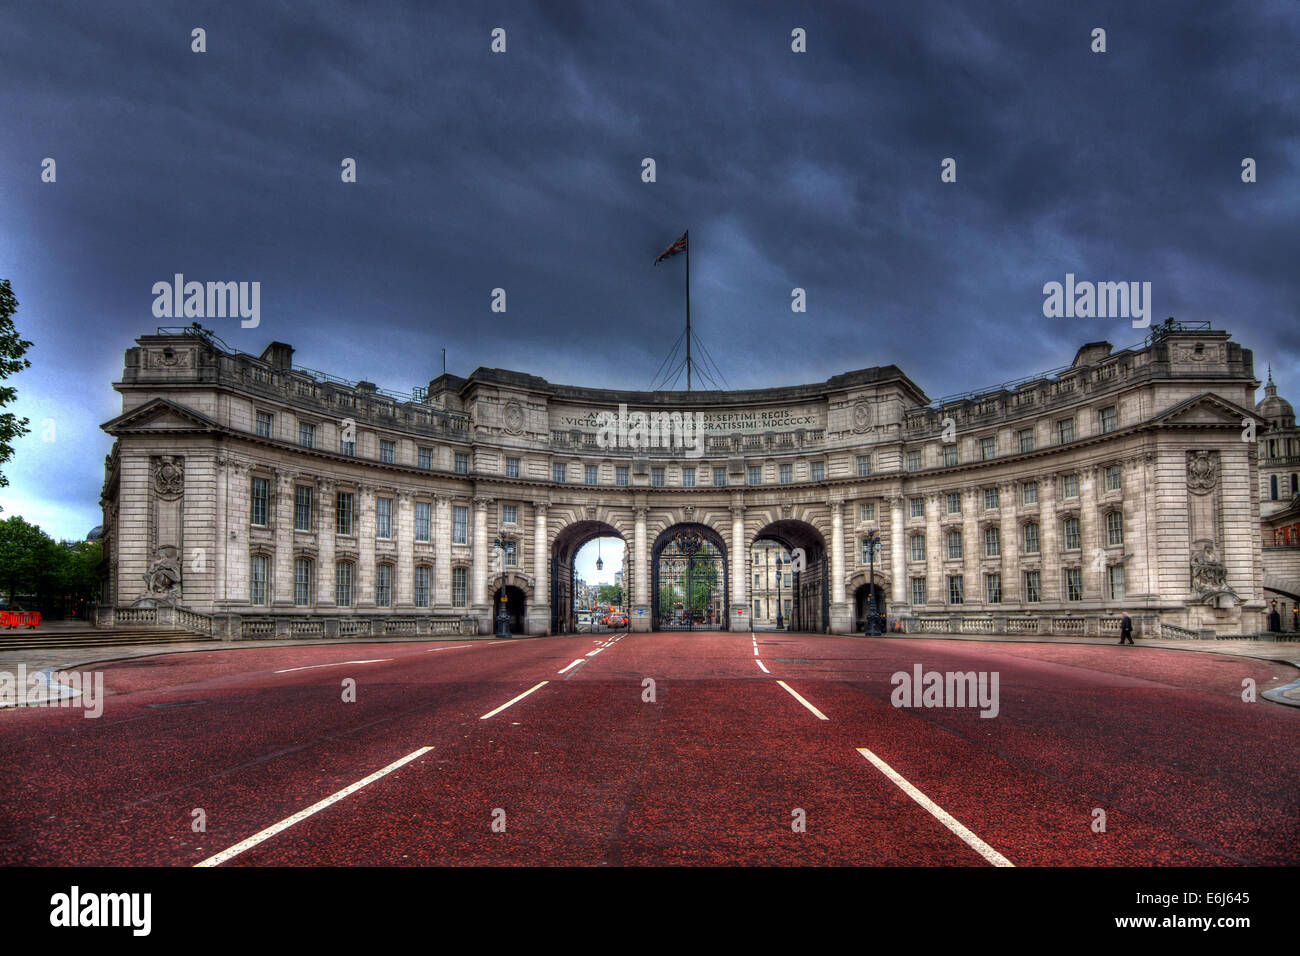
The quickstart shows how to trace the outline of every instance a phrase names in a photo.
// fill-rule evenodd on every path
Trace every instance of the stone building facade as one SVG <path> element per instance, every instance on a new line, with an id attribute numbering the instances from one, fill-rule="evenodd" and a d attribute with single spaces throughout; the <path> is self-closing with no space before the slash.
<path id="1" fill-rule="evenodd" d="M 852 371 L 816 384 L 734 392 L 632 392 L 559 385 L 519 372 L 480 367 L 467 378 L 445 374 L 407 396 L 293 366 L 291 346 L 273 342 L 260 357 L 233 351 L 197 326 L 142 336 L 126 354 L 120 415 L 103 426 L 115 438 L 102 495 L 107 582 L 99 619 L 107 624 L 163 615 L 228 636 L 489 633 L 495 602 L 503 593 L 517 634 L 573 631 L 573 561 L 580 546 L 601 534 L 625 539 L 632 630 L 670 626 L 655 604 L 662 563 L 706 553 L 723 571 L 709 607 L 727 627 L 748 629 L 754 547 L 772 541 L 793 556 L 791 628 L 839 633 L 858 631 L 871 599 L 865 535 L 875 529 L 883 544 L 873 563 L 878 608 L 913 632 L 945 631 L 1062 634 L 1110 632 L 1124 609 L 1149 628 L 1246 634 L 1264 629 L 1256 444 L 1242 439 L 1257 387 L 1250 352 L 1208 326 L 1165 323 L 1142 346 L 1115 351 L 1108 342 L 1085 344 L 1068 367 L 998 388 L 933 402 L 895 365 Z"/>
<path id="2" fill-rule="evenodd" d="M 1264 592 L 1270 607 L 1277 610 L 1289 630 L 1300 624 L 1300 434 L 1292 404 L 1278 395 L 1270 370 L 1264 397 L 1254 409 L 1262 421 L 1257 436 L 1259 451 L 1259 488 L 1262 529 Z"/>

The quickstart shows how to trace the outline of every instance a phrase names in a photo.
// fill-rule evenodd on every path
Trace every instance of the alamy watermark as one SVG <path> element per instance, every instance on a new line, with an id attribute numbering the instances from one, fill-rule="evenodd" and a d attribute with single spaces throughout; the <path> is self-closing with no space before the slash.
<path id="1" fill-rule="evenodd" d="M 911 673 L 904 671 L 895 672 L 890 678 L 894 688 L 891 694 L 891 702 L 895 708 L 952 708 L 979 707 L 981 718 L 995 718 L 999 711 L 999 672 L 953 672 L 923 671 L 922 664 L 915 664 Z"/>
<path id="2" fill-rule="evenodd" d="M 155 318 L 241 318 L 241 328 L 256 328 L 260 323 L 260 281 L 239 281 L 213 282 L 185 281 L 183 274 L 174 274 L 172 282 L 163 281 L 155 282 L 151 290 L 155 297 L 152 309 Z"/>
<path id="3" fill-rule="evenodd" d="M 625 449 L 636 451 L 655 449 L 674 451 L 688 458 L 701 458 L 704 453 L 703 431 L 705 426 L 703 412 L 628 412 L 626 404 L 619 404 L 617 413 L 602 410 L 596 417 L 596 444 L 603 449 Z"/>
<path id="4" fill-rule="evenodd" d="M 99 718 L 103 712 L 103 672 L 52 671 L 40 670 L 29 673 L 25 665 L 19 664 L 16 673 L 0 670 L 0 707 L 16 707 L 85 708 L 84 718 Z"/>
<path id="5" fill-rule="evenodd" d="M 1043 316 L 1051 318 L 1130 318 L 1134 329 L 1150 327 L 1151 311 L 1151 282 L 1076 282 L 1074 273 L 1067 273 L 1064 284 L 1052 280 L 1043 286 L 1044 301 Z"/>

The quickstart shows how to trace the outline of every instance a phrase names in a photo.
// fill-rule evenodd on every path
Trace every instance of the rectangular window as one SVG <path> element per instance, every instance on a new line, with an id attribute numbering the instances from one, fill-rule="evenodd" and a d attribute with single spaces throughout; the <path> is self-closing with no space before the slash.
<path id="1" fill-rule="evenodd" d="M 755 618 L 762 618 L 762 602 L 756 599 L 754 606 L 754 614 Z"/>
<path id="2" fill-rule="evenodd" d="M 518 505 L 503 505 L 502 510 L 502 522 L 508 524 L 516 524 L 518 519 Z"/>
<path id="3" fill-rule="evenodd" d="M 792 482 L 793 478 L 793 472 L 792 465 L 788 464 L 783 464 L 779 466 L 779 480 L 781 484 L 788 484 Z"/>
<path id="4" fill-rule="evenodd" d="M 947 496 L 947 513 L 952 514 L 960 514 L 962 509 L 961 506 L 961 497 L 960 493 L 949 493 Z"/>
<path id="5" fill-rule="evenodd" d="M 454 456 L 454 471 L 458 474 L 468 474 L 469 470 L 469 454 L 457 452 Z"/>
<path id="6" fill-rule="evenodd" d="M 867 538 L 863 538 L 861 541 L 861 556 L 860 563 L 867 564 L 871 561 L 871 541 Z"/>
<path id="7" fill-rule="evenodd" d="M 431 510 L 430 502 L 415 502 L 415 541 L 430 542 Z"/>
<path id="8" fill-rule="evenodd" d="M 584 483 L 588 485 L 595 485 L 599 483 L 599 465 L 584 465 Z"/>
<path id="9" fill-rule="evenodd" d="M 518 541 L 507 539 L 504 543 L 504 562 L 506 566 L 513 567 L 518 565 Z"/>
<path id="10" fill-rule="evenodd" d="M 616 466 L 616 485 L 621 486 L 628 486 L 630 483 L 630 472 L 628 466 Z"/>
<path id="11" fill-rule="evenodd" d="M 1106 408 L 1101 409 L 1099 413 L 1099 420 L 1100 432 L 1104 434 L 1115 431 L 1117 427 L 1117 409 L 1114 405 Z"/>
<path id="12" fill-rule="evenodd" d="M 269 491 L 269 479 L 254 477 L 251 481 L 251 505 L 250 520 L 251 524 L 259 526 L 267 526 Z"/>
<path id="13" fill-rule="evenodd" d="M 1031 554 L 1039 553 L 1039 525 L 1031 522 L 1024 525 L 1023 533 L 1024 547 L 1024 553 Z"/>
<path id="14" fill-rule="evenodd" d="M 1107 568 L 1109 591 L 1110 600 L 1122 600 L 1125 596 L 1125 570 L 1123 565 L 1112 565 Z"/>
<path id="15" fill-rule="evenodd" d="M 954 605 L 964 603 L 963 578 L 961 575 L 954 575 L 948 577 L 949 603 Z"/>
<path id="16" fill-rule="evenodd" d="M 1074 441 L 1074 423 L 1072 418 L 1057 421 L 1058 439 L 1058 443 L 1063 444 Z"/>
<path id="17" fill-rule="evenodd" d="M 871 473 L 871 461 L 870 456 L 858 456 L 856 460 L 857 468 L 857 475 L 860 477 L 868 477 Z"/>
<path id="18" fill-rule="evenodd" d="M 913 577 L 911 580 L 911 603 L 914 605 L 924 605 L 927 601 L 927 583 L 925 578 L 921 577 Z"/>
<path id="19" fill-rule="evenodd" d="M 294 486 L 294 530 L 307 532 L 311 531 L 312 489 L 306 486 Z"/>
<path id="20" fill-rule="evenodd" d="M 748 480 L 749 485 L 760 485 L 762 481 L 762 470 L 761 466 L 749 466 L 747 470 Z"/>
<path id="21" fill-rule="evenodd" d="M 553 463 L 553 481 L 556 483 L 565 483 L 567 479 L 567 466 L 563 463 Z"/>
<path id="22" fill-rule="evenodd" d="M 1083 601 L 1083 568 L 1065 568 L 1065 600 L 1070 601 Z"/>
<path id="23" fill-rule="evenodd" d="M 1064 538 L 1064 549 L 1071 550 L 1079 549 L 1081 545 L 1080 520 L 1077 518 L 1067 518 L 1063 524 Z"/>
<path id="24" fill-rule="evenodd" d="M 998 510 L 1000 506 L 999 495 L 999 490 L 996 488 L 988 488 L 984 490 L 984 506 L 985 510 Z"/>
<path id="25" fill-rule="evenodd" d="M 349 562 L 339 562 L 336 567 L 336 605 L 340 607 L 350 607 L 352 604 L 353 564 Z"/>
<path id="26" fill-rule="evenodd" d="M 860 507 L 860 521 L 875 521 L 875 503 L 870 504 L 862 504 Z"/>
<path id="27" fill-rule="evenodd" d="M 294 564 L 294 602 L 296 606 L 307 606 L 311 604 L 312 584 L 311 569 L 312 565 L 310 560 L 305 558 L 296 558 Z"/>
<path id="28" fill-rule="evenodd" d="M 987 527 L 984 533 L 985 557 L 1000 557 L 1000 529 L 996 527 Z"/>
<path id="29" fill-rule="evenodd" d="M 376 538 L 387 539 L 392 537 L 392 525 L 393 499 L 378 497 L 376 501 Z"/>
<path id="30" fill-rule="evenodd" d="M 394 463 L 395 459 L 395 442 L 381 439 L 379 443 L 379 459 L 381 463 Z"/>
<path id="31" fill-rule="evenodd" d="M 1038 487 L 1037 482 L 1027 482 L 1022 485 L 1022 504 L 1034 504 L 1038 502 Z"/>
<path id="32" fill-rule="evenodd" d="M 376 593 L 375 598 L 377 607 L 390 607 L 392 603 L 392 565 L 380 564 L 376 566 Z"/>
<path id="33" fill-rule="evenodd" d="M 756 590 L 761 589 L 761 575 L 758 573 L 754 573 L 754 589 Z"/>
<path id="34" fill-rule="evenodd" d="M 656 467 L 651 469 L 652 487 L 665 487 L 665 469 L 662 467 Z"/>
<path id="35" fill-rule="evenodd" d="M 954 530 L 947 533 L 947 555 L 949 560 L 958 560 L 962 558 L 962 536 L 960 531 Z"/>
<path id="36" fill-rule="evenodd" d="M 430 570 L 428 566 L 421 565 L 414 568 L 414 602 L 416 607 L 430 607 Z"/>
<path id="37" fill-rule="evenodd" d="M 824 462 L 817 461 L 810 463 L 810 480 L 814 482 L 820 482 L 825 480 L 825 466 Z"/>
<path id="38" fill-rule="evenodd" d="M 784 585 L 788 588 L 792 586 L 792 573 L 788 572 L 784 574 Z"/>
<path id="39" fill-rule="evenodd" d="M 339 453 L 344 456 L 355 457 L 355 441 L 346 441 L 341 434 L 339 444 Z"/>
<path id="40" fill-rule="evenodd" d="M 719 487 L 726 486 L 727 480 L 726 469 L 723 467 L 713 467 L 713 485 Z"/>
<path id="41" fill-rule="evenodd" d="M 1025 601 L 1028 603 L 1037 603 L 1041 602 L 1041 577 L 1039 571 L 1026 571 L 1024 574 L 1024 589 Z"/>
<path id="42" fill-rule="evenodd" d="M 505 462 L 506 466 L 506 478 L 520 478 L 520 459 L 507 457 Z"/>
<path id="43" fill-rule="evenodd" d="M 949 444 L 942 447 L 942 463 L 944 467 L 950 467 L 959 464 L 958 447 L 954 444 Z"/>
<path id="44" fill-rule="evenodd" d="M 910 537 L 911 561 L 925 561 L 925 536 L 917 534 Z"/>
<path id="45" fill-rule="evenodd" d="M 682 483 L 683 487 L 694 487 L 696 484 L 696 468 L 689 466 L 682 467 Z"/>
<path id="46" fill-rule="evenodd" d="M 336 533 L 344 535 L 351 535 L 353 530 L 354 495 L 349 492 L 338 492 L 336 502 Z"/>
<path id="47" fill-rule="evenodd" d="M 1106 514 L 1107 542 L 1107 546 L 1119 546 L 1123 544 L 1123 517 L 1121 512 L 1113 511 Z"/>
<path id="48" fill-rule="evenodd" d="M 912 472 L 921 470 L 922 465 L 921 454 L 918 450 L 911 452 L 907 452 L 905 460 L 905 466 L 907 471 Z"/>
<path id="49" fill-rule="evenodd" d="M 253 555 L 250 560 L 250 603 L 254 605 L 265 605 L 267 601 L 267 587 L 268 561 L 267 557 L 260 555 Z"/>
<path id="50" fill-rule="evenodd" d="M 925 505 L 924 498 L 909 498 L 909 511 L 910 517 L 923 517 L 925 513 Z"/>
<path id="51" fill-rule="evenodd" d="M 986 588 L 986 602 L 994 605 L 1002 602 L 1001 578 L 1000 573 L 990 573 L 985 576 Z"/>
<path id="52" fill-rule="evenodd" d="M 1121 466 L 1115 465 L 1106 467 L 1104 474 L 1104 487 L 1105 491 L 1117 491 L 1122 490 L 1122 475 Z"/>
<path id="53" fill-rule="evenodd" d="M 426 447 L 417 447 L 417 463 L 419 469 L 426 470 L 432 470 L 433 466 L 433 449 Z"/>
<path id="54" fill-rule="evenodd" d="M 996 444 L 994 436 L 980 439 L 980 451 L 982 460 L 989 460 L 995 457 L 996 451 Z"/>
<path id="55" fill-rule="evenodd" d="M 452 535 L 452 544 L 467 544 L 467 527 L 468 509 L 464 506 L 453 506 Z"/>
<path id="56" fill-rule="evenodd" d="M 467 569 L 463 567 L 452 568 L 452 606 L 457 607 L 465 607 L 467 603 Z"/>
<path id="57" fill-rule="evenodd" d="M 261 412 L 256 412 L 256 434 L 261 437 L 269 438 L 273 437 L 273 424 L 274 418 L 272 414 Z"/>
<path id="58" fill-rule="evenodd" d="M 1064 498 L 1075 498 L 1079 497 L 1079 479 L 1077 474 L 1069 474 L 1062 477 L 1062 492 Z"/>
<path id="59" fill-rule="evenodd" d="M 1018 432 L 1019 451 L 1022 453 L 1032 452 L 1034 449 L 1034 433 L 1033 429 L 1023 429 Z"/>
<path id="60" fill-rule="evenodd" d="M 315 436 L 315 426 L 312 424 L 300 423 L 299 428 L 299 442 L 302 447 L 309 448 L 314 448 Z"/>

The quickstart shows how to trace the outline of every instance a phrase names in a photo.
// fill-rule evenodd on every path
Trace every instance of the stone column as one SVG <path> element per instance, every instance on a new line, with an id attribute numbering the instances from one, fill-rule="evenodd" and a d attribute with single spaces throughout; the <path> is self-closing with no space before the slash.
<path id="1" fill-rule="evenodd" d="M 925 505 L 926 570 L 927 586 L 927 604 L 947 607 L 947 591 L 944 567 L 946 552 L 943 527 L 941 521 L 942 496 L 937 493 L 926 493 L 924 497 Z"/>
<path id="2" fill-rule="evenodd" d="M 1099 548 L 1104 554 L 1104 533 L 1099 529 L 1096 486 L 1098 475 L 1098 467 L 1089 465 L 1079 470 L 1081 563 L 1083 584 L 1083 598 L 1085 602 L 1102 602 L 1106 596 L 1106 561 L 1096 561 Z"/>
<path id="3" fill-rule="evenodd" d="M 548 524 L 547 515 L 548 501 L 534 501 L 534 515 L 533 569 L 534 587 L 533 600 L 528 610 L 529 633 L 544 634 L 550 633 L 551 617 L 551 595 L 549 577 L 550 557 L 548 545 Z"/>
<path id="4" fill-rule="evenodd" d="M 1039 510 L 1042 599 L 1044 604 L 1051 604 L 1063 601 L 1062 565 L 1058 537 L 1056 508 L 1057 488 L 1060 477 L 1059 473 L 1054 472 L 1039 477 Z"/>
<path id="5" fill-rule="evenodd" d="M 355 523 L 357 527 L 357 569 L 356 578 L 353 582 L 353 602 L 356 607 L 374 610 L 375 604 L 375 532 L 378 528 L 375 500 L 377 490 L 374 485 L 360 485 L 357 489 L 357 510 Z"/>
<path id="6" fill-rule="evenodd" d="M 1019 557 L 1021 545 L 1019 524 L 1017 520 L 1016 484 L 1012 482 L 1004 482 L 999 485 L 999 493 L 1002 593 L 1004 605 L 1016 604 L 1022 601 L 1022 594 Z"/>
<path id="7" fill-rule="evenodd" d="M 891 570 L 893 581 L 891 604 L 900 609 L 911 601 L 907 587 L 907 553 L 908 545 L 905 527 L 905 498 L 900 495 L 894 495 L 888 499 L 891 512 Z"/>
<path id="8" fill-rule="evenodd" d="M 749 562 L 745 528 L 745 507 L 743 502 L 736 502 L 731 505 L 732 529 L 730 551 L 728 564 L 731 580 L 730 619 L 727 624 L 728 628 L 739 627 L 740 622 L 747 622 L 753 610 L 752 601 L 749 600 L 748 573 Z M 736 614 L 736 608 L 745 608 L 744 614 Z"/>
<path id="9" fill-rule="evenodd" d="M 964 598 L 965 604 L 985 604 L 987 597 L 983 579 L 981 559 L 983 543 L 980 536 L 978 519 L 982 506 L 982 489 L 976 488 L 962 493 L 962 529 Z"/>
<path id="10" fill-rule="evenodd" d="M 393 586 L 395 608 L 414 608 L 413 586 L 414 564 L 414 521 L 413 492 L 406 490 L 399 490 L 397 497 L 397 509 L 395 533 L 397 556 Z"/>
<path id="11" fill-rule="evenodd" d="M 434 516 L 435 526 L 432 533 L 432 537 L 435 544 L 434 587 L 433 603 L 434 607 L 444 611 L 449 610 L 451 603 L 451 557 L 452 553 L 451 530 L 451 498 L 445 494 L 434 494 L 435 512 Z"/>
<path id="12" fill-rule="evenodd" d="M 227 554 L 230 547 L 232 524 L 229 514 L 229 501 L 228 484 L 235 479 L 230 460 L 224 457 L 218 457 L 216 461 L 217 470 L 216 489 L 216 499 L 217 517 L 215 529 L 215 548 L 212 556 L 214 580 L 213 594 L 214 610 L 223 607 L 228 600 L 226 576 Z M 117 582 L 113 581 L 113 597 L 117 592 Z"/>
<path id="13" fill-rule="evenodd" d="M 293 503 L 296 474 L 286 471 L 276 470 L 275 551 L 272 573 L 273 581 L 272 587 L 273 599 L 271 603 L 277 606 L 293 606 Z"/>
<path id="14" fill-rule="evenodd" d="M 488 585 L 488 576 L 490 571 L 487 536 L 488 530 L 487 510 L 492 498 L 484 496 L 476 496 L 473 500 L 474 509 L 473 520 L 473 536 L 470 604 L 476 608 L 481 608 L 489 604 Z"/>
<path id="15" fill-rule="evenodd" d="M 845 572 L 845 546 L 843 522 L 843 499 L 834 499 L 829 502 L 831 513 L 832 534 L 830 572 L 831 601 L 830 606 L 830 629 L 832 633 L 844 634 L 853 633 L 852 610 L 846 599 Z"/>
<path id="16" fill-rule="evenodd" d="M 335 604 L 335 539 L 337 518 L 336 485 L 332 480 L 322 478 L 317 480 L 316 491 L 319 500 L 317 530 L 317 560 L 314 570 L 315 576 L 314 585 L 317 608 L 333 608 Z"/>
<path id="17" fill-rule="evenodd" d="M 630 621 L 630 629 L 638 631 L 648 631 L 651 627 L 651 612 L 649 592 L 649 547 L 647 531 L 647 507 L 637 506 L 633 508 L 634 516 L 634 568 L 632 614 Z"/>

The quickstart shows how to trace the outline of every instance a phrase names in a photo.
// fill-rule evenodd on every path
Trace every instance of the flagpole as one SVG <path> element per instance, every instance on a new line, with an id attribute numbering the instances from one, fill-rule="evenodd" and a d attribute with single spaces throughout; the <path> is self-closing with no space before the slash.
<path id="1" fill-rule="evenodd" d="M 686 339 L 687 391 L 691 391 L 691 377 L 692 369 L 691 346 L 690 299 L 690 289 L 689 278 L 690 274 L 689 263 L 690 248 L 689 243 L 689 229 L 685 232 L 686 244 Z"/>

